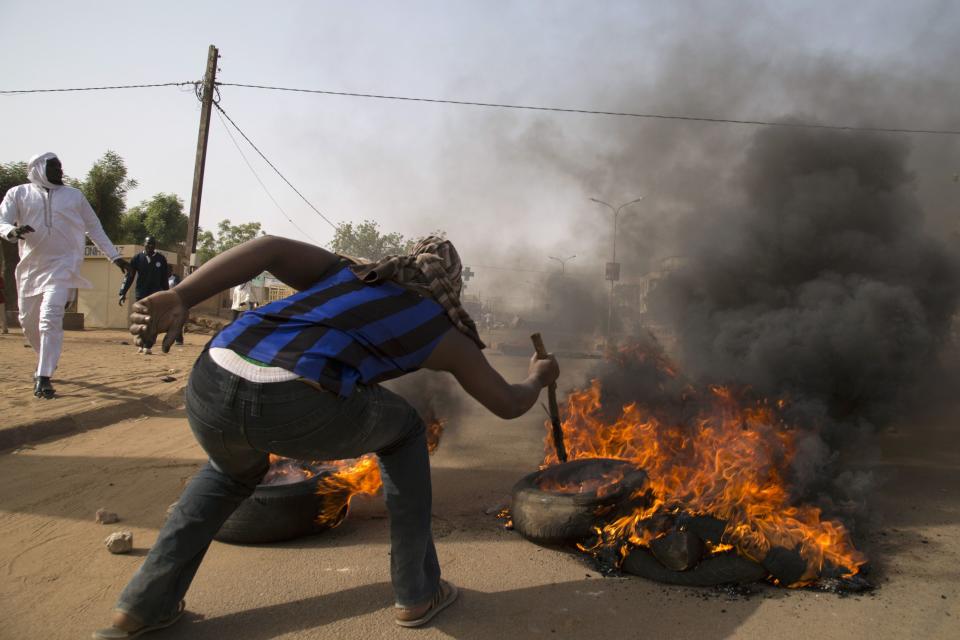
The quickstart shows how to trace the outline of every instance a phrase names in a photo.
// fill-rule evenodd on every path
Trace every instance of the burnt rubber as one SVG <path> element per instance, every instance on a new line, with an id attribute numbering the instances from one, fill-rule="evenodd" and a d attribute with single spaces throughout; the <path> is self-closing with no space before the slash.
<path id="1" fill-rule="evenodd" d="M 511 511 L 514 529 L 530 541 L 541 544 L 561 544 L 585 539 L 594 534 L 594 527 L 623 510 L 632 511 L 632 507 L 647 500 L 647 495 L 637 499 L 634 495 L 646 485 L 647 475 L 628 461 L 602 458 L 589 458 L 555 465 L 525 476 L 513 486 Z M 576 479 L 596 478 L 620 471 L 624 477 L 600 497 L 596 492 L 562 493 L 541 489 L 542 482 L 566 483 Z"/>
<path id="2" fill-rule="evenodd" d="M 764 579 L 767 575 L 767 570 L 757 563 L 731 552 L 711 556 L 704 559 L 691 569 L 684 571 L 674 571 L 662 565 L 647 548 L 637 547 L 630 551 L 624 560 L 621 567 L 625 572 L 663 583 L 687 586 L 711 586 L 736 583 L 742 584 L 754 582 Z"/>
<path id="3" fill-rule="evenodd" d="M 223 525 L 214 537 L 218 541 L 237 544 L 261 544 L 284 541 L 316 533 L 337 526 L 347 515 L 347 505 L 344 494 L 317 495 L 318 485 L 330 472 L 322 471 L 312 478 L 298 482 L 285 484 L 259 484 L 252 495 L 244 501 Z M 317 516 L 331 500 L 343 503 L 334 522 L 320 525 L 316 523 Z"/>

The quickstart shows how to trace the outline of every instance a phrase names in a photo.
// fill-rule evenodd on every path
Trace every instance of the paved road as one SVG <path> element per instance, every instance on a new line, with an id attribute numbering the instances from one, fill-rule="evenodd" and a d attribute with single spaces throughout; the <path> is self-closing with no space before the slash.
<path id="1" fill-rule="evenodd" d="M 402 630 L 391 623 L 386 512 L 378 499 L 359 499 L 346 523 L 329 533 L 268 547 L 242 547 L 214 543 L 188 597 L 189 616 L 169 630 L 148 636 L 155 639 L 434 638 L 498 639 L 551 638 L 960 638 L 960 590 L 957 586 L 960 532 L 960 458 L 952 432 L 957 411 L 945 418 L 925 418 L 923 429 L 905 428 L 884 437 L 880 473 L 890 478 L 881 525 L 872 537 L 870 553 L 880 560 L 880 589 L 871 596 L 840 598 L 831 595 L 767 588 L 750 599 L 737 599 L 707 590 L 666 587 L 636 578 L 604 579 L 574 556 L 528 544 L 484 511 L 504 500 L 515 480 L 535 467 L 542 453 L 544 431 L 538 411 L 511 423 L 490 418 L 471 402 L 460 419 L 451 424 L 433 461 L 435 532 L 445 575 L 462 587 L 461 599 L 425 630 Z M 203 459 L 180 412 L 131 420 L 0 455 L 0 639 L 81 638 L 106 621 L 112 602 L 155 537 L 165 511 Z M 132 556 L 110 556 L 100 541 L 119 525 L 134 531 L 136 551 Z M 119 512 L 124 522 L 114 526 L 96 525 L 92 516 L 99 506 Z M 516 372 L 526 366 L 522 358 L 495 358 L 497 365 Z M 580 365 L 571 364 L 564 373 L 574 378 Z"/>

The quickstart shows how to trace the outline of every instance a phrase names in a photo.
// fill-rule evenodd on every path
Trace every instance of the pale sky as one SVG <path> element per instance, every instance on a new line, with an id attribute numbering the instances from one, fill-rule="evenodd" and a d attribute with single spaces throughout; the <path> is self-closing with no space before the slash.
<path id="1" fill-rule="evenodd" d="M 798 108 L 813 117 L 894 126 L 947 127 L 950 116 L 939 102 L 944 83 L 957 84 L 960 3 L 937 1 L 835 3 L 825 2 L 480 1 L 340 2 L 165 1 L 31 2 L 0 0 L 0 90 L 190 81 L 201 78 L 209 43 L 221 49 L 219 81 L 380 94 L 586 109 L 746 118 L 777 118 Z M 507 263 L 538 269 L 557 268 L 546 256 L 578 254 L 568 269 L 594 270 L 606 257 L 610 218 L 586 199 L 593 196 L 620 203 L 643 194 L 643 213 L 677 206 L 683 191 L 653 181 L 658 158 L 647 158 L 645 168 L 626 175 L 618 171 L 626 137 L 636 149 L 686 145 L 730 125 L 708 125 L 276 92 L 227 87 L 221 90 L 223 108 L 314 205 L 335 221 L 374 219 L 385 229 L 415 236 L 438 228 L 448 232 L 470 264 Z M 129 195 L 128 207 L 161 191 L 176 193 L 189 203 L 200 106 L 190 90 L 156 88 L 139 90 L 0 96 L 3 127 L 0 162 L 17 161 L 48 149 L 60 155 L 67 173 L 80 178 L 108 148 L 120 153 L 140 186 Z M 211 227 L 225 217 L 235 222 L 260 221 L 270 234 L 303 238 L 266 196 L 235 149 L 218 117 L 213 118 L 200 225 Z M 864 75 L 865 104 L 889 101 L 876 74 L 890 67 L 913 84 L 906 100 L 866 115 L 844 107 L 820 109 L 823 103 L 846 104 L 860 82 L 845 81 L 824 98 L 797 98 L 819 90 L 812 80 L 832 60 L 841 61 L 847 76 Z M 246 147 L 242 149 L 288 215 L 317 243 L 327 244 L 333 231 Z M 955 141 L 928 142 L 940 156 L 957 169 Z M 709 174 L 722 174 L 725 160 L 714 157 Z M 522 252 L 504 258 L 501 250 L 522 246 Z M 785 77 L 809 83 L 802 92 Z M 707 184 L 697 177 L 688 188 Z M 747 136 L 742 127 L 729 135 Z"/>

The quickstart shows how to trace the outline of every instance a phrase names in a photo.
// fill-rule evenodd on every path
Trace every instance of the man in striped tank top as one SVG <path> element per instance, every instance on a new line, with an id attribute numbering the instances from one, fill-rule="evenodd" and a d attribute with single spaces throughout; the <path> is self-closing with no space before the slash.
<path id="1" fill-rule="evenodd" d="M 531 359 L 527 379 L 510 385 L 486 360 L 476 327 L 459 302 L 462 285 L 460 258 L 450 242 L 433 236 L 420 241 L 410 255 L 390 257 L 373 264 L 359 264 L 313 245 L 266 235 L 218 255 L 169 291 L 160 292 L 135 303 L 131 331 L 144 343 L 165 332 L 162 349 L 168 351 L 193 305 L 267 270 L 299 293 L 248 312 L 213 338 L 195 364 L 186 392 L 187 421 L 210 460 L 184 490 L 144 563 L 121 594 L 114 613 L 113 626 L 94 633 L 95 638 L 127 638 L 174 623 L 184 611 L 183 598 L 215 533 L 241 502 L 251 494 L 268 469 L 268 453 L 299 459 L 324 460 L 352 458 L 374 451 L 378 456 L 391 532 L 391 571 L 397 624 L 410 627 L 423 625 L 457 598 L 457 587 L 442 578 L 431 531 L 431 485 L 425 426 L 417 413 L 406 401 L 377 383 L 423 368 L 452 373 L 463 389 L 500 418 L 511 419 L 528 412 L 543 389 L 560 375 L 556 359 Z"/>

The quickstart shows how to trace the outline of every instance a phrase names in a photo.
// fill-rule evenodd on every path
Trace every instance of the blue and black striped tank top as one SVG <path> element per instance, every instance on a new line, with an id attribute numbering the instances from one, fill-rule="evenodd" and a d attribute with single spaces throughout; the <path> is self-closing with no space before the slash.
<path id="1" fill-rule="evenodd" d="M 440 304 L 391 282 L 369 285 L 363 283 L 352 273 L 347 262 L 340 262 L 310 288 L 243 314 L 214 337 L 209 347 L 229 349 L 244 357 L 293 372 L 343 396 L 349 395 L 357 383 L 374 383 L 393 378 L 418 369 L 453 325 Z"/>

